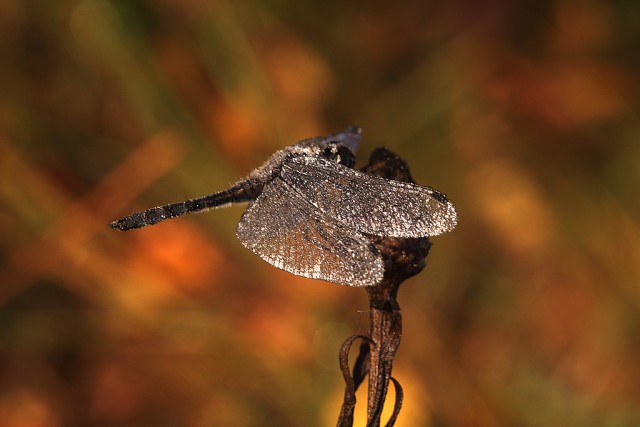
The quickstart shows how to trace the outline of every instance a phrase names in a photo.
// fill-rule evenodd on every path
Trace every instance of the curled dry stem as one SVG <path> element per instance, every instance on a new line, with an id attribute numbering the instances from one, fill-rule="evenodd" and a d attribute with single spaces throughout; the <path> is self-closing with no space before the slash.
<path id="1" fill-rule="evenodd" d="M 385 264 L 385 274 L 382 282 L 376 286 L 366 288 L 370 306 L 370 337 L 355 335 L 347 339 L 343 345 L 340 354 L 340 364 L 346 383 L 345 396 L 338 423 L 339 427 L 352 426 L 356 400 L 355 392 L 365 376 L 369 375 L 368 390 L 367 427 L 379 427 L 382 410 L 390 382 L 394 383 L 396 398 L 393 414 L 386 425 L 393 426 L 401 409 L 403 397 L 402 388 L 397 380 L 391 376 L 394 357 L 399 346 L 402 332 L 402 320 L 400 308 L 396 300 L 399 287 L 404 280 L 420 272 L 425 266 L 425 260 L 431 245 L 428 238 L 411 238 L 377 237 L 371 236 L 370 241 L 382 257 Z M 372 154 L 368 165 L 361 170 L 366 173 L 406 182 L 413 182 L 405 162 L 386 149 L 377 149 Z M 351 375 L 348 365 L 348 353 L 354 341 L 359 338 L 366 339 L 367 343 L 363 343 Z"/>

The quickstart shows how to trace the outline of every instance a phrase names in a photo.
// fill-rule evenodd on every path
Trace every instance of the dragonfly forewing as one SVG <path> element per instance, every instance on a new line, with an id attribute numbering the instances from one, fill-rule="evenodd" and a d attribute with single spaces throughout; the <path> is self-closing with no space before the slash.
<path id="1" fill-rule="evenodd" d="M 454 206 L 444 195 L 431 188 L 408 183 L 390 180 L 365 174 L 319 157 L 299 156 L 288 160 L 284 163 L 281 174 L 285 181 L 318 209 L 327 215 L 363 233 L 393 237 L 416 237 L 435 236 L 451 230 L 456 226 L 457 216 Z"/>

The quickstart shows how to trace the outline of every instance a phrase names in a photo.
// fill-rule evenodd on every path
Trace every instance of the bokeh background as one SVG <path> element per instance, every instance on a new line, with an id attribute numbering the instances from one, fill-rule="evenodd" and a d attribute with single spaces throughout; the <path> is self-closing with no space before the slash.
<path id="1" fill-rule="evenodd" d="M 351 123 L 364 127 L 360 165 L 374 147 L 383 145 L 407 159 L 417 182 L 444 190 L 457 206 L 461 221 L 455 232 L 435 238 L 426 271 L 404 283 L 399 296 L 404 315 L 404 335 L 394 369 L 406 392 L 399 426 L 640 426 L 640 117 L 640 3 L 631 0 L 459 1 L 258 2 L 213 0 L 75 0 L 43 1 L 1 0 L 0 7 L 0 425 L 6 427 L 121 426 L 334 426 L 344 389 L 336 358 L 341 341 L 369 328 L 365 291 L 290 276 L 264 263 L 241 246 L 233 234 L 243 206 L 215 211 L 124 234 L 106 228 L 108 222 L 132 211 L 219 191 L 258 165 L 271 153 L 302 138 L 339 131 Z"/>

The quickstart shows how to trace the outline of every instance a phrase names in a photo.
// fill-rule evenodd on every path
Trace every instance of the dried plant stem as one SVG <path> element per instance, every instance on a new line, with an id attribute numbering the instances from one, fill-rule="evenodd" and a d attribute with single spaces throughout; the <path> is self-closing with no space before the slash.
<path id="1" fill-rule="evenodd" d="M 389 283 L 384 283 L 379 286 L 373 287 L 367 289 L 370 301 L 370 360 L 368 390 L 367 425 L 373 427 L 379 427 L 380 419 L 391 377 L 393 361 L 400 342 L 402 330 L 402 320 L 400 308 L 396 300 L 397 286 Z"/>
<path id="2" fill-rule="evenodd" d="M 346 340 L 340 352 L 340 365 L 345 381 L 345 395 L 340 415 L 337 422 L 338 427 L 350 427 L 353 423 L 353 415 L 356 402 L 355 392 L 368 373 L 369 377 L 368 388 L 367 427 L 379 427 L 383 408 L 390 381 L 394 384 L 396 396 L 394 410 L 386 426 L 393 427 L 402 406 L 403 391 L 398 381 L 392 377 L 392 367 L 395 355 L 400 343 L 402 331 L 402 320 L 400 308 L 397 302 L 397 294 L 400 284 L 408 278 L 420 272 L 425 266 L 425 261 L 431 245 L 427 237 L 413 238 L 375 237 L 371 235 L 370 240 L 385 263 L 385 275 L 383 281 L 378 285 L 366 288 L 370 305 L 370 337 L 352 336 Z M 374 175 L 405 182 L 413 182 L 405 162 L 386 149 L 377 149 L 372 153 L 369 163 L 361 171 Z M 357 338 L 363 338 L 369 342 L 362 345 L 352 373 L 348 365 L 348 354 L 352 344 Z"/>

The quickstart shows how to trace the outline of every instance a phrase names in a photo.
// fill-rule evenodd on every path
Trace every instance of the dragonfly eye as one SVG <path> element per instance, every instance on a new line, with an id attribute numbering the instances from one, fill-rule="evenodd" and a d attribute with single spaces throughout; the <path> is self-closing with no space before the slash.
<path id="1" fill-rule="evenodd" d="M 342 144 L 338 142 L 333 141 L 328 143 L 324 150 L 323 154 L 326 159 L 334 161 L 344 166 L 351 168 L 355 165 L 355 157 L 351 150 Z"/>

